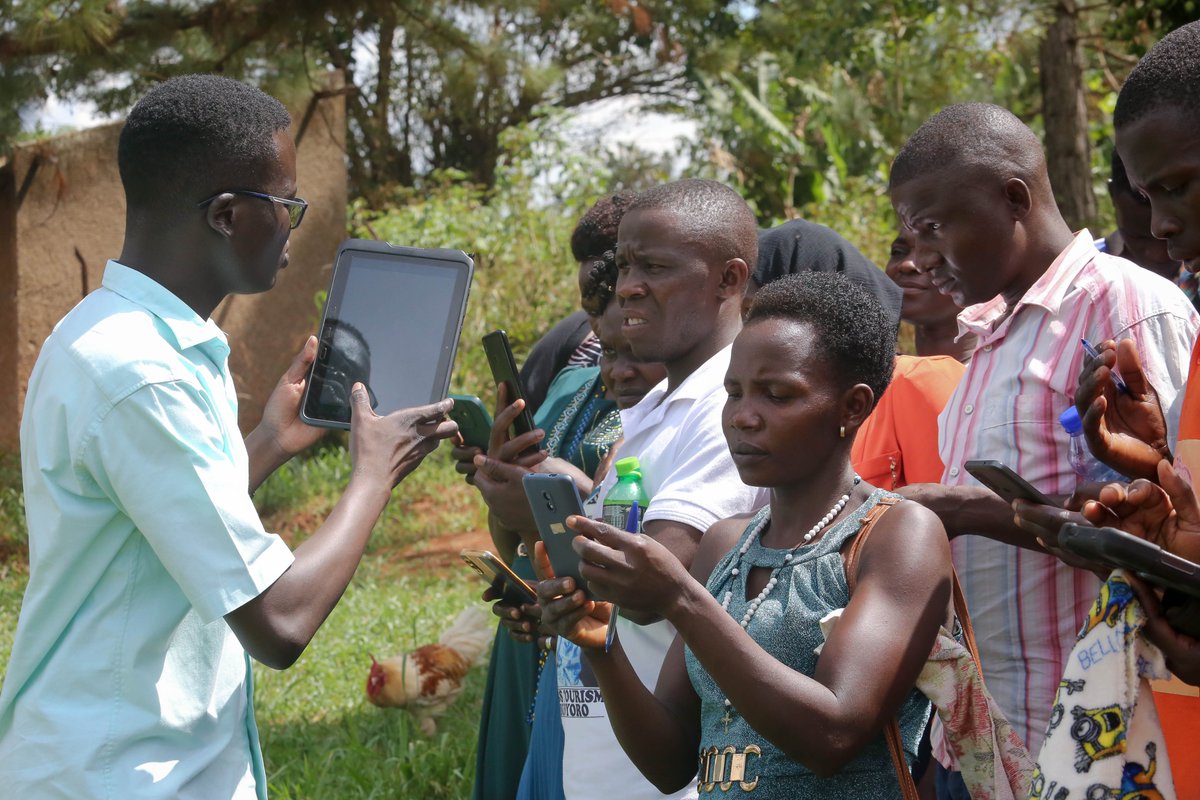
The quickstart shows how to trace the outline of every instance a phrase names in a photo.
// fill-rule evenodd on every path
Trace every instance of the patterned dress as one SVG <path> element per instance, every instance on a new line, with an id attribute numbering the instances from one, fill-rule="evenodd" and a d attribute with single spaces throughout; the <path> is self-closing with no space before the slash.
<path id="1" fill-rule="evenodd" d="M 841 552 L 846 542 L 858 533 L 863 516 L 888 492 L 876 488 L 864 504 L 814 543 L 796 548 L 790 565 L 784 566 L 787 551 L 763 547 L 759 536 L 742 558 L 738 576 L 731 575 L 734 559 L 749 534 L 771 511 L 765 507 L 754 517 L 736 545 L 715 568 L 706 587 L 719 600 L 732 590 L 728 612 L 739 621 L 747 609 L 746 580 L 753 567 L 781 568 L 776 586 L 753 616 L 746 631 L 775 658 L 797 671 L 812 677 L 819 657 L 812 651 L 824 641 L 818 621 L 831 611 L 847 606 L 849 595 Z M 726 718 L 725 695 L 691 651 L 685 647 L 685 658 L 689 676 L 701 700 L 701 757 L 715 749 L 716 757 L 709 757 L 710 768 L 700 775 L 701 795 L 748 796 L 758 800 L 812 798 L 883 800 L 902 797 L 882 732 L 836 775 L 823 779 L 790 758 L 752 728 L 733 708 Z M 900 731 L 910 766 L 930 713 L 929 701 L 914 688 L 899 710 Z"/>
<path id="2" fill-rule="evenodd" d="M 476 776 L 472 794 L 473 800 L 511 800 L 517 793 L 531 738 L 531 719 L 535 696 L 545 694 L 544 701 L 558 698 L 553 663 L 542 681 L 545 653 L 530 643 L 516 642 L 499 626 L 492 649 L 484 695 L 476 760 Z M 552 456 L 561 457 L 591 475 L 620 436 L 620 418 L 614 402 L 606 399 L 598 367 L 566 368 L 555 378 L 533 421 L 547 433 L 541 447 Z M 520 555 L 512 560 L 513 570 L 530 582 L 536 580 L 529 558 Z M 561 727 L 555 712 L 552 721 L 559 725 L 557 746 L 559 753 L 557 793 L 561 795 Z M 552 777 L 541 782 L 555 789 Z M 548 762 L 550 767 L 555 767 L 552 756 Z"/>

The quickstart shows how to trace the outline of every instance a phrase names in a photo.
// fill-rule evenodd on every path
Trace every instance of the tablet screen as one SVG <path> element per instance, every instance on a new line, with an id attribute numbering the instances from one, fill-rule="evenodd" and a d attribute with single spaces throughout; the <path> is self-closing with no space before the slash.
<path id="1" fill-rule="evenodd" d="M 460 259 L 436 258 L 408 248 L 391 248 L 392 252 L 343 248 L 339 255 L 319 337 L 318 353 L 305 403 L 305 416 L 314 421 L 346 428 L 350 420 L 349 393 L 355 381 L 366 384 L 375 413 L 384 415 L 403 408 L 428 404 L 446 396 L 471 273 L 470 261 L 460 254 Z"/>

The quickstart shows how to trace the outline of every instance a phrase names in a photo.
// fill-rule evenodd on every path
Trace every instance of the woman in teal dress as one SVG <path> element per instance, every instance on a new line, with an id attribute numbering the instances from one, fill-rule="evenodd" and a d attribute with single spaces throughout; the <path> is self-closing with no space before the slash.
<path id="1" fill-rule="evenodd" d="M 515 796 L 527 754 L 536 689 L 549 652 L 537 646 L 532 635 L 514 639 L 501 624 L 494 639 L 485 686 L 476 759 L 477 778 L 473 787 L 473 800 L 510 800 Z M 608 398 L 598 367 L 573 367 L 560 372 L 551 385 L 546 398 L 534 418 L 535 426 L 547 434 L 542 445 L 547 456 L 585 472 L 597 466 L 620 437 L 619 415 L 614 401 Z M 504 524 L 491 512 L 490 522 L 498 550 L 504 541 L 519 538 L 521 544 L 509 558 L 513 570 L 530 583 L 537 581 L 525 549 L 528 536 Z M 615 415 L 618 423 L 614 431 L 609 418 Z M 590 435 L 606 431 L 609 435 Z"/>
<path id="2" fill-rule="evenodd" d="M 756 516 L 721 521 L 705 534 L 690 573 L 651 537 L 633 537 L 599 523 L 573 518 L 569 524 L 585 536 L 576 546 L 597 601 L 587 600 L 568 577 L 539 583 L 544 622 L 580 645 L 604 693 L 613 728 L 630 758 L 663 793 L 677 791 L 699 776 L 701 795 L 751 795 L 757 798 L 900 798 L 901 789 L 882 731 L 897 718 L 907 762 L 912 761 L 931 706 L 914 688 L 941 624 L 952 624 L 950 555 L 946 534 L 935 515 L 912 502 L 899 502 L 880 515 L 859 557 L 854 594 L 847 585 L 843 555 L 870 510 L 891 494 L 862 483 L 853 472 L 848 455 L 856 432 L 886 387 L 893 367 L 895 331 L 877 300 L 839 274 L 814 273 L 787 277 L 762 289 L 732 350 L 723 423 L 735 464 L 744 483 L 771 488 L 771 504 Z M 679 631 L 652 693 L 642 685 L 619 646 L 603 651 L 607 613 L 599 599 L 663 616 Z M 822 620 L 841 610 L 829 635 L 821 634 Z"/>

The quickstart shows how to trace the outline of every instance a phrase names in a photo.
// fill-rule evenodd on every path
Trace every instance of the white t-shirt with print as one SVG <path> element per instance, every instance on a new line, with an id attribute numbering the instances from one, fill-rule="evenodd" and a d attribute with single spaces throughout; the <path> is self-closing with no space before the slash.
<path id="1" fill-rule="evenodd" d="M 723 384 L 731 355 L 728 346 L 705 362 L 669 395 L 665 380 L 650 391 L 636 407 L 621 411 L 624 439 L 619 456 L 638 456 L 644 486 L 651 499 L 642 521 L 669 520 L 705 531 L 719 519 L 759 509 L 769 500 L 768 491 L 747 486 L 740 481 L 722 432 L 721 415 L 727 397 Z M 609 723 L 603 698 L 576 645 L 560 638 L 557 653 L 557 672 L 564 741 L 563 786 L 567 800 L 659 799 L 664 796 L 643 776 L 624 753 Z M 618 624 L 618 637 L 642 684 L 653 690 L 675 630 L 666 620 L 642 627 L 622 618 Z M 602 498 L 617 479 L 612 468 L 596 494 Z M 671 798 L 695 798 L 697 793 L 695 782 Z"/>

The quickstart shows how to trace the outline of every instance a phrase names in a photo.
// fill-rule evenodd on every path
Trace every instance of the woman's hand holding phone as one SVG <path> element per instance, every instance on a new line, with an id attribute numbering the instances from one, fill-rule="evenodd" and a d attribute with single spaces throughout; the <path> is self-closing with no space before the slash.
<path id="1" fill-rule="evenodd" d="M 503 383 L 497 390 L 497 410 L 491 431 L 487 455 L 476 451 L 472 464 L 475 473 L 468 478 L 480 491 L 490 510 L 502 525 L 514 530 L 533 530 L 535 526 L 521 482 L 523 477 L 547 458 L 547 453 L 536 448 L 545 435 L 540 428 L 515 437 L 509 437 L 509 427 L 524 407 L 523 399 L 506 405 L 506 392 Z"/>
<path id="2" fill-rule="evenodd" d="M 539 631 L 541 624 L 541 607 L 536 603 L 528 603 L 516 604 L 503 598 L 503 592 L 492 585 L 484 591 L 482 598 L 485 602 L 493 602 L 492 611 L 500 620 L 500 624 L 516 642 L 531 643 L 540 638 Z"/>
<path id="3" fill-rule="evenodd" d="M 581 560 L 580 574 L 585 578 L 594 597 L 610 601 L 624 609 L 665 617 L 682 596 L 680 588 L 696 583 L 676 556 L 650 536 L 632 534 L 600 521 L 577 516 L 568 520 L 568 527 L 580 534 L 571 543 Z"/>
<path id="4" fill-rule="evenodd" d="M 611 620 L 612 604 L 590 600 L 582 590 L 578 590 L 572 577 L 556 578 L 544 545 L 540 540 L 535 545 L 533 560 L 535 571 L 542 580 L 534 587 L 538 594 L 541 611 L 541 620 L 545 628 L 583 648 L 591 650 L 604 650 L 608 626 Z"/>
<path id="5" fill-rule="evenodd" d="M 545 459 L 548 455 L 538 447 L 545 436 L 545 432 L 538 428 L 510 437 L 510 429 L 514 420 L 521 416 L 525 408 L 525 401 L 517 398 L 509 404 L 506 384 L 501 384 L 497 386 L 496 403 L 496 413 L 491 430 L 488 445 L 488 457 L 506 463 L 514 464 L 530 469 Z"/>

